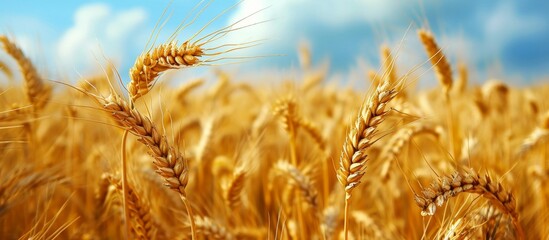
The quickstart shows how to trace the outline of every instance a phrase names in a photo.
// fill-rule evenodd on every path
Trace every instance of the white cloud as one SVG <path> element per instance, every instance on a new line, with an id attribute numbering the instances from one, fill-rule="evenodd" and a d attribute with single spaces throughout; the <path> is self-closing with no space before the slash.
<path id="1" fill-rule="evenodd" d="M 522 15 L 518 13 L 512 1 L 508 1 L 498 4 L 493 12 L 487 12 L 484 27 L 485 32 L 484 41 L 487 47 L 494 51 L 499 51 L 509 42 L 519 37 L 542 31 L 544 30 L 547 24 L 545 20 L 537 16 Z"/>
<path id="2" fill-rule="evenodd" d="M 509 0 L 502 1 L 489 5 L 470 3 L 447 3 L 436 0 L 412 1 L 405 2 L 393 0 L 384 1 L 370 0 L 347 0 L 343 1 L 331 0 L 320 1 L 312 0 L 281 0 L 273 2 L 268 0 L 243 1 L 231 17 L 229 23 L 233 23 L 250 15 L 266 6 L 270 7 L 241 23 L 240 26 L 256 23 L 265 19 L 272 21 L 230 34 L 225 41 L 236 43 L 240 43 L 256 39 L 267 39 L 266 43 L 259 47 L 255 47 L 237 54 L 248 55 L 283 54 L 283 57 L 267 59 L 272 63 L 276 62 L 280 66 L 292 67 L 298 64 L 296 53 L 298 43 L 304 39 L 311 43 L 313 56 L 318 60 L 324 57 L 329 57 L 336 71 L 349 71 L 356 65 L 352 59 L 365 58 L 367 62 L 375 62 L 379 53 L 380 43 L 390 42 L 390 48 L 396 48 L 409 23 L 432 26 L 439 44 L 454 66 L 459 61 L 463 61 L 472 69 L 478 68 L 477 76 L 471 76 L 481 79 L 486 76 L 486 69 L 496 61 L 517 61 L 508 57 L 510 45 L 546 32 L 548 23 L 545 17 L 538 14 L 529 14 L 528 8 L 520 8 L 519 3 Z M 423 74 L 421 81 L 427 80 L 434 83 L 431 67 L 423 48 L 417 38 L 413 27 L 398 51 L 399 55 L 397 60 L 400 73 L 404 73 L 408 70 L 420 66 L 415 74 Z M 526 50 L 534 46 L 524 46 Z"/>
<path id="3" fill-rule="evenodd" d="M 112 10 L 107 4 L 94 4 L 82 6 L 76 13 L 74 25 L 67 30 L 62 36 L 58 42 L 57 47 L 57 52 L 60 66 L 65 68 L 66 73 L 74 69 L 80 72 L 84 72 L 99 68 L 96 58 L 102 60 L 103 53 L 108 58 L 120 64 L 127 55 L 128 51 L 133 50 L 137 46 L 132 40 L 139 35 L 140 27 L 144 25 L 147 16 L 144 9 L 138 8 L 118 12 Z"/>
<path id="4" fill-rule="evenodd" d="M 343 2 L 336 0 L 326 0 L 321 2 L 314 0 L 280 0 L 275 2 L 268 0 L 256 0 L 242 2 L 231 17 L 229 23 L 234 23 L 243 19 L 248 18 L 240 23 L 236 26 L 243 26 L 261 22 L 259 21 L 269 20 L 269 22 L 265 23 L 239 31 L 229 35 L 226 40 L 228 42 L 244 42 L 256 39 L 267 39 L 270 41 L 265 46 L 266 48 L 285 49 L 295 49 L 300 40 L 309 38 L 305 30 L 321 29 L 328 30 L 334 30 L 349 26 L 357 23 L 362 25 L 373 24 L 395 16 L 402 10 L 404 4 L 400 4 L 395 0 L 348 0 Z M 251 49 L 256 52 L 261 52 L 265 49 L 257 48 Z M 258 13 L 254 12 L 266 7 L 268 8 Z M 253 14 L 255 16 L 248 17 Z"/>

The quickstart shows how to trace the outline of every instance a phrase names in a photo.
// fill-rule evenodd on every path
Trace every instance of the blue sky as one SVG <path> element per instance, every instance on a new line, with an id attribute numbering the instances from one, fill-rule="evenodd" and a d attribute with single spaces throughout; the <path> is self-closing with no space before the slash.
<path id="1" fill-rule="evenodd" d="M 472 70 L 473 81 L 481 82 L 488 78 L 497 78 L 516 83 L 537 81 L 549 75 L 549 1 L 538 0 L 518 1 L 505 0 L 495 1 L 452 1 L 430 0 L 413 1 L 391 0 L 277 0 L 245 0 L 206 28 L 205 33 L 224 27 L 257 11 L 261 11 L 242 22 L 240 26 L 268 20 L 268 22 L 230 33 L 214 44 L 235 43 L 266 39 L 262 44 L 227 56 L 268 56 L 251 60 L 243 64 L 227 65 L 247 71 L 254 69 L 276 69 L 280 71 L 298 68 L 297 47 L 304 42 L 311 47 L 315 63 L 329 62 L 332 73 L 341 73 L 346 76 L 362 76 L 365 69 L 378 68 L 379 64 L 378 54 L 380 45 L 385 44 L 398 52 L 398 63 L 401 73 L 424 62 L 427 58 L 417 40 L 416 31 L 418 27 L 427 27 L 434 31 L 441 45 L 453 64 L 463 60 Z M 125 75 L 135 58 L 143 50 L 156 22 L 170 1 L 31 1 L 2 1 L 0 12 L 0 33 L 12 35 L 36 62 L 52 76 L 72 76 L 96 71 L 104 56 L 116 62 L 120 72 Z M 159 41 L 165 41 L 198 1 L 174 0 L 168 10 L 172 13 L 170 20 L 160 32 Z M 234 4 L 234 0 L 219 0 L 211 3 L 194 25 L 184 30 L 178 37 L 181 42 L 207 23 L 211 18 Z"/>

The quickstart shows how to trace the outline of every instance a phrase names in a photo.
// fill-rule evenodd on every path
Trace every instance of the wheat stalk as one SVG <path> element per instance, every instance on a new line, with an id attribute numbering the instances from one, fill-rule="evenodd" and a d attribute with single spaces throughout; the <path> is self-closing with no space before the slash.
<path id="1" fill-rule="evenodd" d="M 202 162 L 204 156 L 208 149 L 211 145 L 210 143 L 214 134 L 214 126 L 218 120 L 218 116 L 213 115 L 203 119 L 200 121 L 201 131 L 201 135 L 199 140 L 194 150 L 196 162 L 199 164 Z"/>
<path id="2" fill-rule="evenodd" d="M 362 105 L 357 118 L 346 137 L 340 157 L 339 164 L 337 171 L 337 176 L 338 180 L 343 186 L 345 190 L 345 217 L 344 224 L 345 240 L 348 236 L 347 225 L 348 203 L 353 189 L 360 184 L 360 182 L 366 168 L 367 156 L 366 151 L 375 141 L 374 137 L 378 126 L 383 122 L 385 115 L 389 112 L 385 108 L 389 102 L 397 95 L 396 87 L 385 80 L 381 85 L 377 86 L 371 94 L 367 97 L 367 101 Z"/>

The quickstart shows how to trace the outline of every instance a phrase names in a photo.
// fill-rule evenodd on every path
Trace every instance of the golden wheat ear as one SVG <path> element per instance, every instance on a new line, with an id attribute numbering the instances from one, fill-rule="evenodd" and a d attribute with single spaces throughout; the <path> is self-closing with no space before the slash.
<path id="1" fill-rule="evenodd" d="M 469 76 L 469 71 L 465 63 L 459 63 L 457 69 L 458 67 L 458 73 L 459 73 L 455 86 L 456 91 L 462 94 L 464 93 L 468 86 Z"/>
<path id="2" fill-rule="evenodd" d="M 417 32 L 419 37 L 430 59 L 431 63 L 434 67 L 437 77 L 443 88 L 445 94 L 448 94 L 452 86 L 453 80 L 452 75 L 452 71 L 449 63 L 446 57 L 438 45 L 432 33 L 426 30 L 422 29 Z"/>
<path id="3" fill-rule="evenodd" d="M 150 91 L 157 77 L 163 72 L 170 69 L 176 69 L 193 66 L 200 64 L 200 57 L 202 57 L 203 53 L 201 46 L 186 42 L 180 45 L 175 42 L 170 42 L 159 46 L 140 55 L 133 66 L 130 71 L 130 82 L 127 86 L 130 95 L 133 101 L 146 94 Z"/>
<path id="4" fill-rule="evenodd" d="M 441 131 L 440 127 L 422 123 L 418 123 L 402 129 L 398 130 L 389 140 L 382 150 L 380 157 L 379 157 L 383 164 L 380 171 L 380 175 L 383 182 L 387 182 L 391 175 L 391 167 L 394 162 L 397 158 L 404 147 L 412 141 L 412 138 L 422 133 L 427 134 L 434 136 L 439 141 Z"/>
<path id="5" fill-rule="evenodd" d="M 381 57 L 383 58 L 383 62 L 384 74 L 387 79 L 390 83 L 395 83 L 397 80 L 396 63 L 391 53 L 391 49 L 387 46 L 382 46 L 381 51 Z"/>
<path id="6" fill-rule="evenodd" d="M 13 77 L 13 73 L 6 63 L 2 61 L 0 61 L 0 72 L 2 72 L 9 78 L 7 79 L 12 79 Z"/>
<path id="7" fill-rule="evenodd" d="M 205 216 L 197 216 L 196 219 L 196 227 L 198 231 L 202 234 L 205 239 L 225 239 L 230 240 L 235 239 L 235 237 L 231 231 L 224 226 L 217 222 L 215 220 Z"/>
<path id="8" fill-rule="evenodd" d="M 374 139 L 378 125 L 383 122 L 386 115 L 390 110 L 386 109 L 387 104 L 398 94 L 396 86 L 386 81 L 375 89 L 361 108 L 359 114 L 347 135 L 344 143 L 339 162 L 339 167 L 337 171 L 337 178 L 344 188 L 347 196 L 346 198 L 350 198 L 353 189 L 358 186 L 366 168 L 366 163 L 367 159 L 366 150 L 376 141 Z"/>
<path id="9" fill-rule="evenodd" d="M 301 171 L 295 166 L 285 161 L 280 161 L 275 164 L 275 169 L 279 171 L 280 176 L 289 176 L 289 179 L 291 179 L 292 184 L 299 188 L 299 190 L 305 200 L 311 207 L 316 209 L 318 207 L 318 203 L 317 198 L 318 194 L 316 189 L 313 184 L 313 181 L 305 174 Z"/>
<path id="10" fill-rule="evenodd" d="M 246 180 L 246 175 L 247 171 L 242 168 L 238 168 L 234 171 L 232 180 L 229 183 L 224 195 L 227 206 L 232 209 L 236 209 L 241 203 L 241 194 L 244 188 L 244 187 Z"/>
<path id="11" fill-rule="evenodd" d="M 24 54 L 20 48 L 14 42 L 10 40 L 4 35 L 0 35 L 0 41 L 3 45 L 4 50 L 11 56 L 15 59 L 19 66 L 20 70 L 23 75 L 25 82 L 25 91 L 29 102 L 33 105 L 35 110 L 39 110 L 44 108 L 49 101 L 51 95 L 52 89 L 50 85 L 44 83 L 43 79 L 41 78 L 36 69 L 30 60 Z"/>
<path id="12" fill-rule="evenodd" d="M 516 154 L 517 157 L 522 157 L 530 151 L 537 145 L 545 140 L 546 140 L 549 135 L 549 111 L 542 116 L 542 117 L 540 122 L 536 128 L 523 140 L 521 145 Z"/>
<path id="13" fill-rule="evenodd" d="M 391 83 L 386 79 L 372 90 L 361 107 L 354 123 L 346 136 L 342 149 L 336 174 L 338 180 L 345 190 L 344 230 L 344 238 L 348 240 L 348 224 L 349 202 L 352 192 L 361 182 L 362 177 L 365 173 L 367 160 L 367 150 L 377 141 L 376 136 L 377 130 L 379 126 L 384 120 L 387 114 L 390 110 L 386 108 L 390 101 L 397 96 L 399 88 L 403 82 Z"/>
<path id="14" fill-rule="evenodd" d="M 169 143 L 166 136 L 160 133 L 156 126 L 150 119 L 131 107 L 127 102 L 118 95 L 113 94 L 106 98 L 94 96 L 98 102 L 102 105 L 104 110 L 111 114 L 112 118 L 122 127 L 127 129 L 131 133 L 139 138 L 138 141 L 149 147 L 149 154 L 154 158 L 153 162 L 157 169 L 156 172 L 166 180 L 165 185 L 185 197 L 185 188 L 188 182 L 188 170 L 187 165 L 181 153 L 173 146 Z"/>
<path id="15" fill-rule="evenodd" d="M 225 57 L 211 58 L 227 53 L 252 47 L 260 44 L 264 40 L 259 40 L 241 43 L 235 43 L 219 44 L 216 46 L 209 46 L 230 33 L 265 22 L 263 21 L 243 26 L 235 26 L 245 20 L 263 10 L 262 9 L 251 14 L 230 25 L 224 27 L 200 37 L 201 33 L 209 26 L 228 11 L 236 7 L 240 2 L 224 10 L 212 19 L 196 33 L 181 44 L 177 44 L 176 37 L 181 31 L 195 22 L 197 17 L 208 7 L 211 2 L 209 2 L 204 5 L 195 18 L 185 25 L 184 20 L 170 37 L 167 42 L 148 49 L 139 56 L 130 70 L 130 82 L 126 85 L 133 103 L 136 100 L 149 92 L 160 75 L 167 70 L 183 68 L 209 64 L 214 62 L 229 59 L 245 59 L 254 57 Z M 204 59 L 203 57 L 210 57 Z"/>
<path id="16" fill-rule="evenodd" d="M 524 239 L 524 233 L 519 221 L 519 215 L 516 208 L 516 200 L 512 193 L 504 189 L 501 183 L 494 182 L 489 175 L 481 176 L 473 169 L 465 169 L 462 171 L 457 171 L 448 176 L 444 176 L 434 181 L 429 188 L 422 189 L 422 195 L 415 195 L 415 201 L 421 209 L 422 207 L 421 216 L 431 216 L 435 213 L 437 206 L 441 206 L 451 198 L 465 192 L 481 194 L 485 198 L 491 201 L 497 207 L 504 212 L 510 215 L 516 230 L 517 238 Z"/>
<path id="17" fill-rule="evenodd" d="M 151 215 L 149 203 L 147 200 L 142 198 L 131 184 L 128 184 L 128 209 L 130 213 L 131 218 L 128 223 L 131 225 L 131 229 L 132 237 L 139 239 L 153 239 L 154 233 L 156 229 L 155 223 L 152 215 Z M 107 179 L 110 184 L 109 185 L 113 186 L 119 193 L 119 194 L 123 195 L 123 188 L 121 180 L 114 177 L 115 176 L 108 175 Z"/>

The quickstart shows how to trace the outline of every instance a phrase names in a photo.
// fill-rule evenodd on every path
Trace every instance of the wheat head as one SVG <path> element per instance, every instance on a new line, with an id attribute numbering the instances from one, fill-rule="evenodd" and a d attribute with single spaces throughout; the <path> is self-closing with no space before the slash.
<path id="1" fill-rule="evenodd" d="M 452 75 L 452 71 L 449 63 L 445 56 L 438 45 L 432 33 L 422 29 L 418 31 L 418 35 L 425 49 L 429 56 L 431 62 L 435 69 L 436 75 L 443 88 L 446 95 L 451 89 L 453 80 Z"/>
<path id="2" fill-rule="evenodd" d="M 140 55 L 130 70 L 130 77 L 131 81 L 128 83 L 127 88 L 133 102 L 149 92 L 160 74 L 170 69 L 176 69 L 193 66 L 200 64 L 200 57 L 204 54 L 201 45 L 194 44 L 187 41 L 180 45 L 176 42 L 165 43 L 146 52 Z"/>
<path id="3" fill-rule="evenodd" d="M 337 177 L 339 181 L 343 186 L 345 190 L 347 198 L 350 198 L 352 190 L 359 184 L 366 168 L 367 157 L 366 150 L 375 142 L 374 138 L 378 125 L 384 121 L 384 118 L 389 111 L 385 108 L 390 101 L 397 95 L 396 86 L 386 81 L 375 89 L 361 108 L 358 116 L 346 137 L 340 157 L 339 164 L 337 171 Z"/>
<path id="4" fill-rule="evenodd" d="M 24 77 L 26 87 L 25 88 L 26 94 L 29 101 L 37 110 L 41 109 L 46 106 L 51 96 L 52 89 L 50 85 L 45 84 L 32 63 L 24 54 L 20 48 L 13 42 L 9 40 L 6 36 L 0 35 L 0 41 L 3 45 L 5 51 L 15 59 L 19 66 L 20 70 Z"/>

